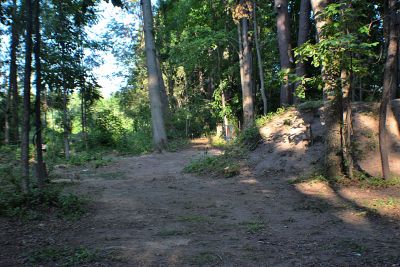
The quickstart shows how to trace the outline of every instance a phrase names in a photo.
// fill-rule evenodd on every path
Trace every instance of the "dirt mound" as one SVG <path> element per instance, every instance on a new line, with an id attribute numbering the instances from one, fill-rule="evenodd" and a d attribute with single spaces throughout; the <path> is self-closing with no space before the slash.
<path id="1" fill-rule="evenodd" d="M 291 108 L 282 114 L 273 118 L 259 130 L 264 140 L 263 144 L 252 154 L 251 159 L 255 168 L 256 173 L 260 174 L 275 173 L 281 173 L 303 175 L 308 175 L 317 171 L 321 170 L 324 159 L 324 129 L 322 113 L 322 108 L 308 109 L 302 110 Z M 354 103 L 353 108 L 353 154 L 356 161 L 362 169 L 374 176 L 381 176 L 380 159 L 378 137 L 378 128 L 379 124 L 378 115 L 379 105 L 372 103 Z M 396 121 L 393 115 L 389 112 L 388 124 L 390 151 L 390 165 L 392 173 L 397 176 L 400 176 L 400 146 L 399 129 Z"/>

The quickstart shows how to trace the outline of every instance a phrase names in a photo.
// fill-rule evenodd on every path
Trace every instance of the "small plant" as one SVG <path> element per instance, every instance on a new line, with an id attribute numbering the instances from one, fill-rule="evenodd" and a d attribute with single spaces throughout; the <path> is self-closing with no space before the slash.
<path id="1" fill-rule="evenodd" d="M 255 150 L 260 142 L 261 140 L 261 136 L 257 127 L 250 127 L 252 128 L 245 129 L 238 137 L 236 141 L 237 144 L 251 151 Z"/>
<path id="2" fill-rule="evenodd" d="M 228 155 L 219 155 L 217 156 L 208 156 L 196 159 L 192 161 L 184 168 L 184 172 L 191 173 L 204 174 L 211 173 L 229 178 L 238 175 L 240 172 L 240 165 L 236 162 Z"/>
<path id="3" fill-rule="evenodd" d="M 263 222 L 259 221 L 248 221 L 250 222 L 245 222 L 241 224 L 244 225 L 248 234 L 256 234 L 260 233 L 265 230 L 265 224 Z"/>
<path id="4" fill-rule="evenodd" d="M 269 114 L 260 117 L 256 119 L 256 125 L 259 129 L 260 128 L 264 126 L 269 122 L 273 120 L 275 118 L 285 113 L 288 110 L 285 108 L 278 108 L 277 111 L 268 113 Z"/>
<path id="5" fill-rule="evenodd" d="M 177 221 L 182 222 L 197 223 L 204 222 L 208 222 L 209 220 L 208 218 L 200 215 L 190 215 L 188 216 L 182 216 L 177 218 Z"/>
<path id="6" fill-rule="evenodd" d="M 213 266 L 217 264 L 219 264 L 217 263 L 223 260 L 218 256 L 215 254 L 211 252 L 203 252 L 195 256 L 192 260 L 192 264 L 196 265 L 197 266 L 209 265 Z"/>

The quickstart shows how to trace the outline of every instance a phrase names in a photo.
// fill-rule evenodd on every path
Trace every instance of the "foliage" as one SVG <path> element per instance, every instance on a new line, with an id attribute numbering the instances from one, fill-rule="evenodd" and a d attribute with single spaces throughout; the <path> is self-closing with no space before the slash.
<path id="1" fill-rule="evenodd" d="M 251 127 L 241 132 L 237 138 L 236 142 L 238 145 L 243 147 L 251 151 L 255 150 L 261 141 L 261 136 L 257 127 Z"/>
<path id="2" fill-rule="evenodd" d="M 269 122 L 273 120 L 275 118 L 285 113 L 287 109 L 288 108 L 278 108 L 275 112 L 271 112 L 266 115 L 261 116 L 256 119 L 256 126 L 260 128 L 264 126 Z"/>
<path id="3" fill-rule="evenodd" d="M 17 167 L 10 169 L 2 169 L 0 175 L 0 216 L 33 218 L 48 213 L 54 213 L 64 218 L 74 219 L 79 217 L 85 213 L 87 200 L 81 197 L 71 193 L 65 193 L 61 185 L 52 184 L 48 184 L 45 188 L 41 189 L 34 187 L 28 192 L 22 192 L 20 188 L 21 181 Z"/>

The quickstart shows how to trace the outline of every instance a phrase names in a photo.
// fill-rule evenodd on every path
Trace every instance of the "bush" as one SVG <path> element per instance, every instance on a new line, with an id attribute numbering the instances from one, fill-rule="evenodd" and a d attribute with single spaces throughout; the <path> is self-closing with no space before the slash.
<path id="1" fill-rule="evenodd" d="M 236 141 L 237 144 L 242 147 L 251 151 L 255 150 L 260 142 L 262 138 L 257 127 L 251 127 L 241 132 L 238 137 Z"/>
<path id="2" fill-rule="evenodd" d="M 50 185 L 43 189 L 35 188 L 31 189 L 29 193 L 22 192 L 17 188 L 12 185 L 9 185 L 0 189 L 0 215 L 11 217 L 37 217 L 44 213 L 55 212 L 57 215 L 71 219 L 79 218 L 85 211 L 85 207 L 87 200 L 71 193 L 67 194 L 63 192 L 62 187 L 58 185 Z"/>

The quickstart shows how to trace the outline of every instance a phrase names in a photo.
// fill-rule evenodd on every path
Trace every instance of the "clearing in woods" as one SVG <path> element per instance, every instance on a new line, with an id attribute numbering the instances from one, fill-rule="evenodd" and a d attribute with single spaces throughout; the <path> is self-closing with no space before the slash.
<path id="1" fill-rule="evenodd" d="M 72 187 L 80 193 L 90 195 L 93 201 L 86 216 L 75 222 L 48 221 L 42 222 L 16 223 L 0 220 L 1 239 L 0 266 L 15 266 L 22 265 L 30 251 L 36 251 L 42 247 L 79 247 L 97 250 L 103 253 L 112 252 L 112 256 L 94 258 L 83 266 L 284 266 L 290 265 L 354 266 L 376 265 L 383 266 L 400 266 L 399 200 L 399 191 L 394 189 L 382 189 L 336 188 L 321 182 L 294 184 L 288 182 L 295 177 L 289 177 L 284 173 L 253 174 L 251 167 L 242 169 L 241 174 L 232 178 L 221 178 L 186 174 L 181 171 L 191 159 L 205 154 L 206 140 L 198 140 L 188 149 L 174 153 L 153 154 L 136 157 L 116 157 L 107 166 L 90 169 L 78 168 L 67 170 L 80 173 L 80 184 Z M 207 153 L 220 153 L 217 149 Z M 51 254 L 55 262 L 58 257 Z M 47 266 L 54 266 L 50 261 Z"/>

